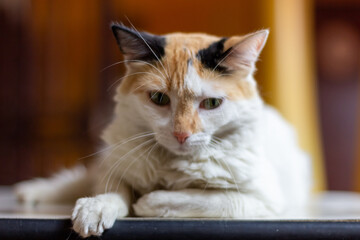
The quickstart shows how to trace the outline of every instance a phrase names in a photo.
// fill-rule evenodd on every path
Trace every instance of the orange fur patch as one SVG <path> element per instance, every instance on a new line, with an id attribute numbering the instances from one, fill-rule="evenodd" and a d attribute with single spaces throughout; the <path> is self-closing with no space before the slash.
<path id="1" fill-rule="evenodd" d="M 193 104 L 193 100 L 192 98 L 187 96 L 183 96 L 180 100 L 176 109 L 176 111 L 174 119 L 174 132 L 185 133 L 190 133 L 192 134 L 200 131 L 202 127 L 201 125 L 201 121 L 198 115 L 198 112 L 194 109 Z"/>

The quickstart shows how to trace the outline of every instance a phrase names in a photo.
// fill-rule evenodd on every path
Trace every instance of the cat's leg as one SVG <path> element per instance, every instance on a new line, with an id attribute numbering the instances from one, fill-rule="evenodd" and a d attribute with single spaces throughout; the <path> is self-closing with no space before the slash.
<path id="1" fill-rule="evenodd" d="M 124 184 L 121 184 L 111 191 L 107 193 L 99 194 L 93 197 L 89 197 L 83 198 L 78 199 L 76 203 L 72 214 L 73 228 L 77 233 L 83 237 L 87 237 L 92 235 L 99 236 L 103 233 L 104 230 L 112 227 L 116 219 L 119 218 L 124 217 L 128 215 L 131 202 L 131 196 L 129 187 Z"/>
<path id="2" fill-rule="evenodd" d="M 14 186 L 14 190 L 15 194 L 20 201 L 27 204 L 46 203 L 71 203 L 75 202 L 77 198 L 91 194 L 91 192 L 88 187 L 89 183 L 89 179 L 87 173 L 87 169 L 83 166 L 78 166 L 68 170 L 63 170 L 59 172 L 53 176 L 49 178 L 39 178 L 18 183 Z"/>
<path id="3" fill-rule="evenodd" d="M 155 191 L 141 197 L 133 206 L 135 212 L 137 216 L 154 217 L 215 217 L 238 218 L 245 218 L 258 217 L 273 216 L 279 213 L 282 207 L 281 201 L 277 202 L 262 198 L 259 194 L 247 193 L 240 193 L 236 191 L 214 190 L 188 189 L 173 191 Z"/>

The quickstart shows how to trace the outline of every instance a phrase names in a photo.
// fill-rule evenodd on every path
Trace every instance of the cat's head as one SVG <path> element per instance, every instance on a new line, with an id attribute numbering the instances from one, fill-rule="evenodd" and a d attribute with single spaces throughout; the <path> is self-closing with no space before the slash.
<path id="1" fill-rule="evenodd" d="M 210 146 L 215 134 L 233 123 L 251 121 L 251 112 L 259 98 L 255 82 L 252 76 L 255 69 L 255 63 L 266 41 L 268 34 L 268 30 L 263 30 L 244 36 L 221 38 L 204 34 L 191 34 L 175 33 L 161 36 L 137 31 L 119 24 L 113 24 L 112 29 L 118 44 L 126 62 L 127 72 L 117 91 L 117 101 L 130 101 L 132 106 L 141 117 L 141 121 L 155 133 L 157 142 L 172 152 L 181 155 L 192 154 L 198 150 Z"/>

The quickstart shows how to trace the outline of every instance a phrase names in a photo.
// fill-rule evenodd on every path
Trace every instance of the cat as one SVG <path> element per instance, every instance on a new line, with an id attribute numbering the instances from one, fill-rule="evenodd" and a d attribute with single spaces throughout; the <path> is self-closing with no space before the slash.
<path id="1" fill-rule="evenodd" d="M 105 229 L 111 228 L 117 218 L 129 216 L 156 217 L 185 217 L 257 218 L 281 215 L 287 209 L 305 204 L 310 194 L 311 176 L 310 158 L 298 146 L 294 129 L 271 107 L 266 105 L 261 98 L 254 78 L 255 64 L 269 34 L 269 30 L 261 30 L 244 36 L 218 37 L 200 33 L 191 34 L 175 33 L 160 36 L 140 31 L 115 22 L 111 27 L 124 59 L 127 71 L 117 88 L 115 96 L 116 106 L 113 120 L 103 133 L 102 138 L 106 144 L 99 161 L 88 169 L 81 167 L 63 171 L 49 179 L 40 179 L 23 182 L 16 186 L 16 193 L 21 200 L 31 203 L 40 202 L 58 202 L 77 199 L 72 215 L 73 227 L 83 238 L 92 235 L 100 236 Z"/>

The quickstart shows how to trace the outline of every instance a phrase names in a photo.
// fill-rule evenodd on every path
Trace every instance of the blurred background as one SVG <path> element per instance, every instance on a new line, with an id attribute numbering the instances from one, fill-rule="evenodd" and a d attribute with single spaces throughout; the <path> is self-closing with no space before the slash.
<path id="1" fill-rule="evenodd" d="M 270 28 L 270 37 L 258 63 L 256 76 L 262 96 L 270 104 L 275 106 L 297 128 L 301 145 L 314 159 L 315 189 L 346 190 L 360 190 L 360 79 L 360 1 L 354 0 L 199 0 L 168 1 L 164 0 L 143 1 L 139 0 L 77 0 L 0 0 L 0 185 L 9 185 L 18 181 L 38 176 L 47 176 L 62 168 L 89 161 L 84 157 L 96 151 L 102 144 L 98 136 L 111 118 L 113 104 L 112 97 L 114 89 L 112 85 L 124 72 L 121 64 L 101 70 L 122 59 L 109 27 L 110 21 L 120 21 L 129 25 L 126 16 L 139 29 L 159 34 L 177 31 L 192 32 L 205 32 L 222 36 L 239 35 L 265 28 Z"/>

